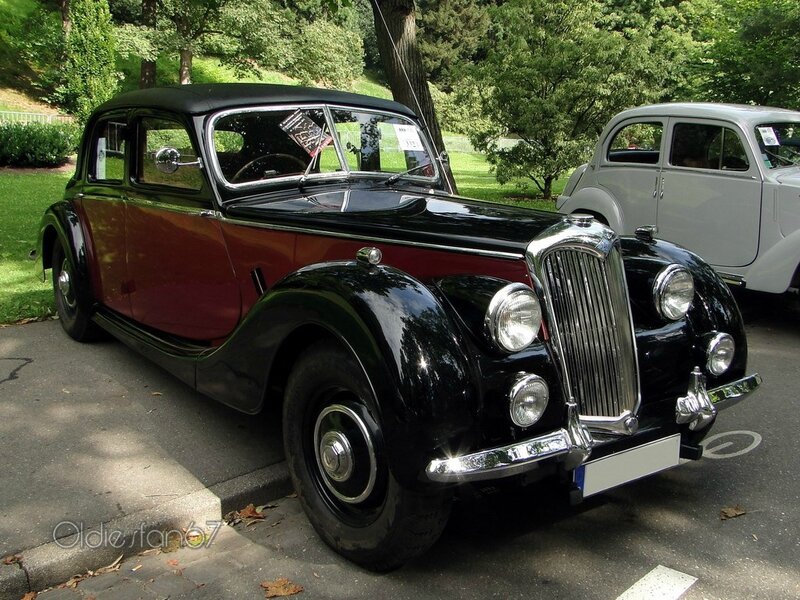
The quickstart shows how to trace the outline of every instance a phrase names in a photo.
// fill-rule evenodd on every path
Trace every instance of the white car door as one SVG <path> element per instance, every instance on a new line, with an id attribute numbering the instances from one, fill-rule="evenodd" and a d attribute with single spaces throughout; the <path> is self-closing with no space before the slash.
<path id="1" fill-rule="evenodd" d="M 757 257 L 759 238 L 762 183 L 755 159 L 743 134 L 736 125 L 724 122 L 685 118 L 671 118 L 668 125 L 667 150 L 661 174 L 657 213 L 658 236 L 689 248 L 716 267 L 737 267 L 749 265 Z"/>

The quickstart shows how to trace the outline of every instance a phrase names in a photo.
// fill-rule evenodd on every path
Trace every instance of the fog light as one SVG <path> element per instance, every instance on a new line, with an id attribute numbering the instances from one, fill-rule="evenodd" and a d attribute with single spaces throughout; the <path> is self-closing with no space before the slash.
<path id="1" fill-rule="evenodd" d="M 726 333 L 718 333 L 711 338 L 707 348 L 707 360 L 706 367 L 710 373 L 717 376 L 727 371 L 732 363 L 735 352 L 735 343 L 732 337 Z"/>
<path id="2" fill-rule="evenodd" d="M 526 375 L 517 380 L 509 393 L 510 405 L 510 415 L 513 422 L 520 427 L 529 427 L 539 420 L 547 407 L 549 392 L 546 382 L 540 377 L 536 375 Z"/>

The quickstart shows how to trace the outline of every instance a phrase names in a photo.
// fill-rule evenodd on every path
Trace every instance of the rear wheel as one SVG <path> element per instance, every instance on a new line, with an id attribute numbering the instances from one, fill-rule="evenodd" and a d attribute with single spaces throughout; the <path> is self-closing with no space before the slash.
<path id="1" fill-rule="evenodd" d="M 60 242 L 56 242 L 53 249 L 52 260 L 52 274 L 56 309 L 61 325 L 68 335 L 78 341 L 84 342 L 96 340 L 102 337 L 102 331 L 90 318 L 90 309 L 78 296 L 76 286 L 78 282 L 77 275 L 70 259 L 66 254 Z"/>
<path id="2" fill-rule="evenodd" d="M 364 373 L 351 354 L 335 343 L 323 342 L 313 346 L 298 359 L 288 381 L 283 417 L 284 439 L 288 466 L 299 498 L 312 525 L 327 544 L 347 558 L 367 568 L 378 571 L 393 570 L 428 549 L 439 537 L 449 516 L 450 494 L 442 490 L 423 492 L 407 489 L 395 479 L 387 462 L 373 394 Z"/>

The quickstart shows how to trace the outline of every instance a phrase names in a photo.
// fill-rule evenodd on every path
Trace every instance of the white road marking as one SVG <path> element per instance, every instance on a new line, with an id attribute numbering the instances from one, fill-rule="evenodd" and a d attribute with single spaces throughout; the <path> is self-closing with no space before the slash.
<path id="1" fill-rule="evenodd" d="M 619 596 L 616 600 L 677 600 L 697 581 L 696 577 L 659 565 Z"/>
<path id="2" fill-rule="evenodd" d="M 727 459 L 743 455 L 753 450 L 761 444 L 762 440 L 762 436 L 756 432 L 744 430 L 739 430 L 719 433 L 711 436 L 700 442 L 704 449 L 703 454 L 703 458 L 719 459 Z M 731 452 L 721 452 L 726 448 L 732 446 L 734 442 L 726 441 L 709 448 L 709 444 L 714 441 L 719 439 L 737 435 L 752 438 L 752 440 L 748 446 L 740 450 Z"/>

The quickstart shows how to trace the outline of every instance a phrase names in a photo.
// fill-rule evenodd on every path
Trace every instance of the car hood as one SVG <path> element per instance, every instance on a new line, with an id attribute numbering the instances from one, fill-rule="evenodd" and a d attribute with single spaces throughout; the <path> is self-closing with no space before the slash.
<path id="1" fill-rule="evenodd" d="M 417 194 L 395 189 L 353 189 L 349 188 L 291 197 L 253 198 L 226 208 L 226 218 L 263 222 L 318 231 L 402 242 L 443 245 L 499 252 L 524 253 L 528 243 L 548 228 L 564 219 L 563 215 L 504 205 L 494 204 L 441 194 Z"/>

